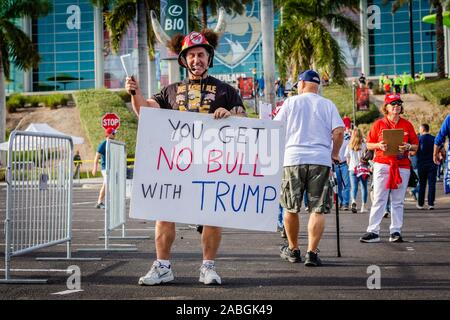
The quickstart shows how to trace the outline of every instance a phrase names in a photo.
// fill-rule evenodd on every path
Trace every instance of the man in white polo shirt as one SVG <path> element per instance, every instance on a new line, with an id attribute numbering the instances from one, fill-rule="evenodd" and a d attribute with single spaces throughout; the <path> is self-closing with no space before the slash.
<path id="1" fill-rule="evenodd" d="M 332 162 L 339 162 L 339 151 L 343 141 L 344 129 L 344 124 L 334 103 L 318 95 L 320 80 L 319 74 L 311 69 L 301 73 L 298 79 L 298 95 L 286 99 L 281 109 L 274 119 L 286 123 L 286 140 L 284 160 L 284 169 L 280 202 L 285 209 L 284 223 L 289 244 L 280 248 L 280 256 L 290 262 L 301 262 L 301 253 L 298 245 L 299 223 L 299 214 L 304 191 L 306 191 L 309 199 L 308 247 L 305 257 L 305 266 L 318 266 L 322 264 L 318 256 L 318 247 L 325 225 L 325 219 L 323 214 L 330 212 L 330 201 L 328 191 L 325 187 L 328 182 Z"/>

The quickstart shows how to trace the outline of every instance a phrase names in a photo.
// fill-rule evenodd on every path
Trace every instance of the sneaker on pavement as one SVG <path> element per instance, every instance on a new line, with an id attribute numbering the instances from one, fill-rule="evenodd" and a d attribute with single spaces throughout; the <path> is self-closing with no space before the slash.
<path id="1" fill-rule="evenodd" d="M 424 208 L 425 207 L 418 205 L 420 204 L 416 204 L 416 208 L 420 210 L 423 210 Z"/>
<path id="2" fill-rule="evenodd" d="M 349 211 L 349 209 L 350 209 L 348 204 L 346 204 L 342 206 L 342 210 L 345 211 Z"/>
<path id="3" fill-rule="evenodd" d="M 152 266 L 151 270 L 144 276 L 139 279 L 139 285 L 150 285 L 148 286 L 164 283 L 166 283 L 174 280 L 174 278 L 172 270 L 170 266 L 168 267 L 161 264 L 157 261 L 155 261 Z"/>
<path id="4" fill-rule="evenodd" d="M 385 212 L 383 218 L 389 218 L 389 212 Z"/>
<path id="5" fill-rule="evenodd" d="M 378 234 L 370 232 L 367 233 L 366 233 L 360 238 L 360 242 L 367 243 L 371 243 L 380 242 L 380 238 Z"/>
<path id="6" fill-rule="evenodd" d="M 360 212 L 362 213 L 367 212 L 367 210 L 365 204 L 362 204 L 361 207 Z"/>
<path id="7" fill-rule="evenodd" d="M 305 256 L 305 261 L 304 265 L 307 266 L 314 267 L 321 266 L 322 264 L 321 260 L 318 256 L 318 253 L 312 251 L 308 251 Z"/>
<path id="8" fill-rule="evenodd" d="M 105 206 L 103 202 L 99 203 L 97 203 L 95 208 L 100 209 L 105 209 Z"/>
<path id="9" fill-rule="evenodd" d="M 288 245 L 285 245 L 280 248 L 280 257 L 284 259 L 290 261 L 288 262 L 294 263 L 301 262 L 301 253 L 299 249 L 297 249 L 291 250 Z"/>
<path id="10" fill-rule="evenodd" d="M 392 242 L 403 242 L 403 240 L 400 233 L 399 232 L 395 232 L 391 234 L 390 237 L 389 241 Z"/>
<path id="11" fill-rule="evenodd" d="M 351 206 L 351 209 L 352 213 L 357 213 L 357 206 L 355 202 L 353 202 Z"/>
<path id="12" fill-rule="evenodd" d="M 201 282 L 205 284 L 205 285 L 216 284 L 220 285 L 221 283 L 221 279 L 219 275 L 217 273 L 213 264 L 203 264 L 200 269 L 200 273 L 199 282 Z"/>
<path id="13" fill-rule="evenodd" d="M 434 206 L 433 205 L 429 205 L 428 208 L 428 210 L 434 210 Z"/>

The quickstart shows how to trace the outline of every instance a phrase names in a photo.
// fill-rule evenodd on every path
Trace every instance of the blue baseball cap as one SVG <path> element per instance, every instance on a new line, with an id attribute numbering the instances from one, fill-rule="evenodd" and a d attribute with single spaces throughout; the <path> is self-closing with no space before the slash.
<path id="1" fill-rule="evenodd" d="M 313 82 L 320 85 L 320 77 L 318 73 L 316 71 L 312 70 L 307 70 L 305 71 L 299 75 L 298 80 L 298 81 L 302 81 Z"/>

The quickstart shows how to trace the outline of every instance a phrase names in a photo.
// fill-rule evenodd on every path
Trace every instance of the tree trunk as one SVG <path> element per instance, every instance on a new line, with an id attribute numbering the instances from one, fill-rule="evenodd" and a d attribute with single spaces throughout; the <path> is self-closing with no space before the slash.
<path id="1" fill-rule="evenodd" d="M 271 104 L 273 110 L 275 107 L 275 88 L 274 84 L 275 80 L 275 67 L 274 60 L 275 62 L 274 43 L 274 17 L 273 0 L 261 0 L 261 16 L 262 46 L 263 56 L 264 76 L 265 90 L 264 88 L 265 100 L 266 102 Z"/>
<path id="2" fill-rule="evenodd" d="M 6 114 L 7 110 L 6 109 L 5 86 L 5 81 L 3 68 L 2 61 L 2 53 L 0 49 L 0 143 L 4 142 L 6 137 Z M 0 151 L 0 167 L 6 167 L 6 153 L 2 151 Z M 1 48 L 1 44 L 0 42 L 0 46 Z"/>
<path id="3" fill-rule="evenodd" d="M 145 0 L 138 0 L 137 5 L 137 16 L 138 44 L 138 79 L 141 91 L 146 100 L 149 96 L 149 86 L 148 82 L 149 68 L 148 69 L 149 61 L 147 35 L 146 7 Z"/>
<path id="4" fill-rule="evenodd" d="M 437 62 L 437 72 L 439 78 L 445 78 L 445 42 L 443 22 L 443 9 L 442 5 L 440 1 L 433 1 L 436 9 L 436 40 Z"/>
<path id="5" fill-rule="evenodd" d="M 151 96 L 157 93 L 158 89 L 157 87 L 156 70 L 156 59 L 151 59 L 153 60 L 149 60 L 149 96 Z"/>
<path id="6" fill-rule="evenodd" d="M 207 27 L 207 1 L 203 1 L 201 5 L 201 17 L 202 29 L 206 29 Z"/>

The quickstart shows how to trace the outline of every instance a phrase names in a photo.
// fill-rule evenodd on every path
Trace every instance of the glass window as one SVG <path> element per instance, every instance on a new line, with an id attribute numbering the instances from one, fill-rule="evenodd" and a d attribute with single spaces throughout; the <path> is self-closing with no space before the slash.
<path id="1" fill-rule="evenodd" d="M 393 15 L 390 14 L 391 4 L 383 5 L 381 0 L 369 0 L 368 5 L 374 4 L 379 6 L 382 12 L 381 17 L 382 25 L 382 29 L 370 32 L 369 43 L 369 52 L 371 56 L 369 61 L 371 74 L 383 72 L 391 74 L 395 72 L 401 73 L 404 71 L 409 72 L 410 66 L 409 12 L 407 5 L 402 7 Z M 427 72 L 431 72 L 433 62 L 435 62 L 435 36 L 434 25 L 421 23 L 422 18 L 430 13 L 430 5 L 428 0 L 413 0 L 414 9 L 413 14 L 414 50 L 415 68 L 417 72 L 422 69 L 429 68 Z M 394 50 L 389 52 L 396 53 L 389 56 L 388 51 L 386 49 L 390 44 Z M 385 33 L 388 29 L 391 34 Z M 388 62 L 389 58 L 392 61 Z"/>

